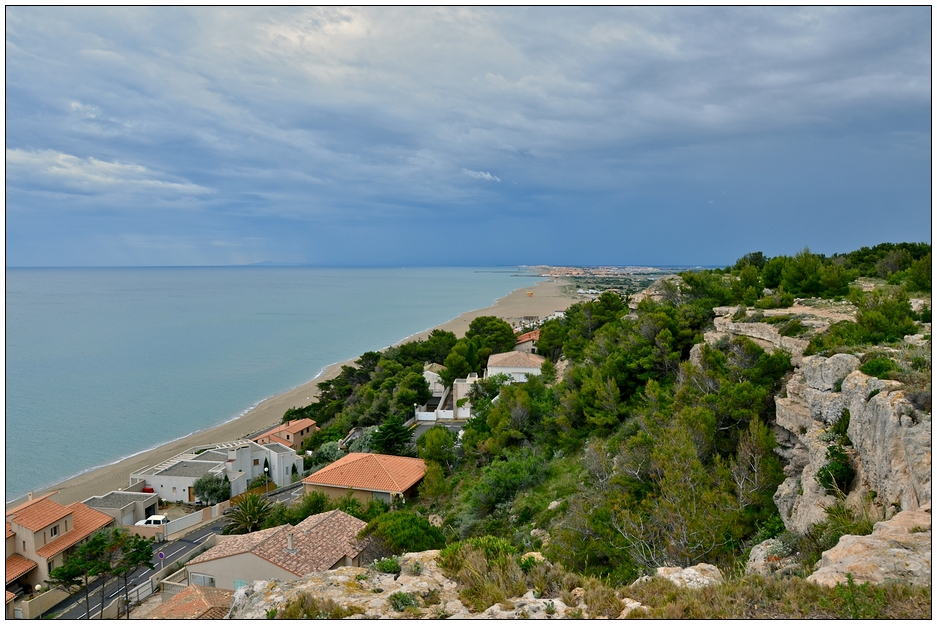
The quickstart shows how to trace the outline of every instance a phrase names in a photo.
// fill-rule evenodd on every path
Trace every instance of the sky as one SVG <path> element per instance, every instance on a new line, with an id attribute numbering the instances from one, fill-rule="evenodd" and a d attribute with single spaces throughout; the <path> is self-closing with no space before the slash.
<path id="1" fill-rule="evenodd" d="M 344 266 L 571 264 L 727 265 L 746 253 L 793 254 L 804 247 L 828 255 L 886 241 L 931 241 L 931 7 L 619 8 L 78 8 L 6 7 L 6 266 L 119 266 L 278 263 Z"/>

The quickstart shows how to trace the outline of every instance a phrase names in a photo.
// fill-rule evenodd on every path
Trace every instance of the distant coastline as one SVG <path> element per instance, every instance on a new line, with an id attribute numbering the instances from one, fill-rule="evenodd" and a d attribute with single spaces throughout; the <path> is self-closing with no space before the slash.
<path id="1" fill-rule="evenodd" d="M 128 486 L 130 472 L 156 463 L 194 445 L 233 440 L 247 436 L 277 423 L 288 408 L 305 405 L 319 394 L 318 384 L 337 375 L 343 365 L 352 364 L 357 356 L 325 367 L 312 379 L 284 392 L 262 400 L 223 423 L 199 430 L 126 456 L 105 465 L 91 468 L 51 485 L 35 490 L 36 495 L 57 491 L 53 498 L 64 505 Z M 462 336 L 473 318 L 483 315 L 495 315 L 509 320 L 531 315 L 543 317 L 565 308 L 578 300 L 563 291 L 567 281 L 562 279 L 530 276 L 536 285 L 521 287 L 498 299 L 491 306 L 463 313 L 439 325 L 408 336 L 394 344 L 423 339 L 436 328 L 453 332 L 458 336 Z M 24 500 L 24 496 L 7 502 L 8 507 Z"/>

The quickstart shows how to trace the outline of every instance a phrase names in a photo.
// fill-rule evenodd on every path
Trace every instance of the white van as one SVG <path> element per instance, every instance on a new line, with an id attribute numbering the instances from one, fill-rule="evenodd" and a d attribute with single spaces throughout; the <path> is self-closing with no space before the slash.
<path id="1" fill-rule="evenodd" d="M 134 524 L 137 526 L 159 526 L 167 524 L 170 520 L 164 515 L 150 515 L 147 519 L 139 521 Z"/>

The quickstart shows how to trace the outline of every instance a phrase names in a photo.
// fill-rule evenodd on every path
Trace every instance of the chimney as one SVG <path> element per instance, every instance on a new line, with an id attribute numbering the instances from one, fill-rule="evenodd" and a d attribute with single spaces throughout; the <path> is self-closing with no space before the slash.
<path id="1" fill-rule="evenodd" d="M 34 497 L 34 493 L 32 492 L 28 492 L 28 501 L 32 501 Z"/>
<path id="2" fill-rule="evenodd" d="M 293 532 L 289 532 L 287 538 L 287 550 L 291 552 L 294 551 Z"/>

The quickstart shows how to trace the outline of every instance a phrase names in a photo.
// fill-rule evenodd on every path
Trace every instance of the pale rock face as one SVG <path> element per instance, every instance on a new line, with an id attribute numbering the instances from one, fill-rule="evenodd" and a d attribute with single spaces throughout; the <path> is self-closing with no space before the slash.
<path id="1" fill-rule="evenodd" d="M 801 366 L 807 385 L 811 388 L 822 391 L 829 391 L 833 389 L 835 384 L 842 380 L 859 366 L 860 362 L 858 358 L 849 354 L 837 354 L 828 358 L 820 356 L 812 356 L 804 357 Z"/>
<path id="2" fill-rule="evenodd" d="M 692 588 L 701 588 L 707 586 L 716 585 L 724 583 L 723 576 L 717 567 L 706 563 L 702 563 L 691 567 L 686 568 L 674 567 L 659 567 L 656 572 L 656 576 L 666 578 L 678 586 Z"/>
<path id="3" fill-rule="evenodd" d="M 876 491 L 878 501 L 901 510 L 914 510 L 931 501 L 931 422 L 929 418 L 917 424 L 911 416 L 911 406 L 901 390 L 891 390 L 901 387 L 898 382 L 877 380 L 856 370 L 843 381 L 844 402 L 851 415 L 848 434 L 858 454 L 857 462 L 862 485 L 866 491 Z M 875 396 L 868 397 L 875 390 L 879 391 Z"/>
<path id="4" fill-rule="evenodd" d="M 920 585 L 931 585 L 931 516 L 928 511 L 902 511 L 890 520 L 876 523 L 871 536 L 843 536 L 835 547 L 823 553 L 819 569 L 806 579 L 828 587 L 847 582 L 846 575 L 850 573 L 857 585 L 866 582 L 878 584 L 888 581 L 896 581 Z"/>
<path id="5" fill-rule="evenodd" d="M 781 549 L 781 542 L 776 539 L 769 539 L 753 547 L 746 565 L 746 575 L 760 575 L 766 577 L 772 575 L 783 575 L 792 571 L 796 564 L 792 556 L 781 557 L 776 554 Z"/>

